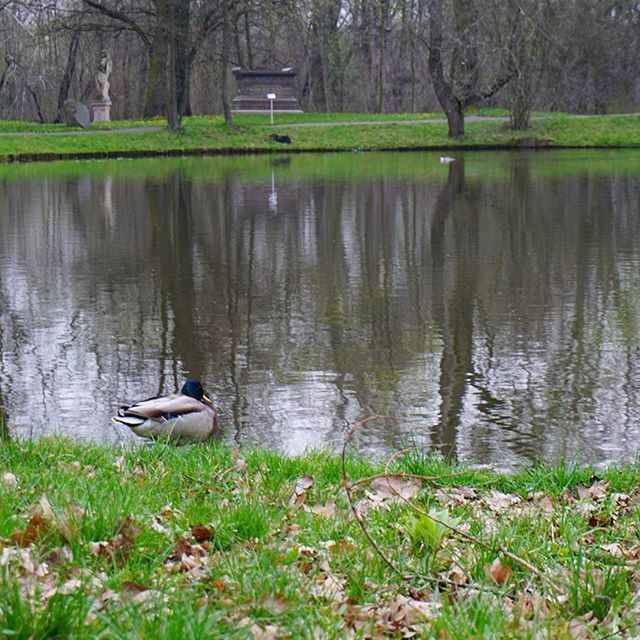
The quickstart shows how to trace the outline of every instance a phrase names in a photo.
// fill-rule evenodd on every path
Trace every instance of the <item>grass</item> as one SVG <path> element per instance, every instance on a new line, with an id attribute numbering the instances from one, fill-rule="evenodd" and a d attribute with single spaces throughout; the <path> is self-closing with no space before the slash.
<path id="1" fill-rule="evenodd" d="M 383 553 L 378 555 L 351 512 L 344 488 L 341 461 L 332 454 L 315 451 L 294 459 L 263 450 L 236 451 L 218 442 L 186 448 L 159 443 L 125 450 L 54 439 L 2 443 L 0 459 L 0 637 L 15 638 L 289 638 L 396 637 L 413 633 L 426 638 L 602 638 L 624 632 L 634 636 L 639 615 L 638 524 L 639 468 L 632 466 L 596 471 L 563 464 L 537 466 L 509 475 L 451 465 L 439 458 L 414 451 L 396 459 L 391 468 L 394 473 L 420 475 L 423 479 L 401 476 L 368 482 L 351 489 L 367 531 Z M 346 462 L 351 481 L 381 472 L 381 467 L 353 457 Z M 434 519 L 446 518 L 456 530 L 439 525 Z"/>
<path id="2" fill-rule="evenodd" d="M 438 149 L 505 147 L 640 147 L 640 119 L 637 114 L 610 116 L 577 117 L 565 114 L 536 114 L 530 129 L 524 132 L 511 132 L 505 119 L 481 118 L 466 122 L 466 136 L 459 139 L 449 139 L 445 122 L 429 122 L 436 114 L 304 114 L 278 115 L 275 129 L 268 125 L 268 116 L 248 115 L 235 117 L 236 127 L 228 128 L 219 116 L 196 116 L 184 119 L 184 128 L 177 132 L 167 131 L 163 120 L 143 121 L 122 121 L 92 125 L 89 133 L 80 133 L 62 125 L 40 125 L 4 121 L 0 122 L 0 161 L 122 156 L 253 152 Z M 291 145 L 270 141 L 272 132 L 290 135 Z M 473 115 L 503 116 L 502 112 L 480 111 Z M 303 124 L 329 123 L 329 126 L 292 126 Z M 141 131 L 135 128 L 150 126 L 158 129 Z M 112 132 L 129 131 L 125 134 Z"/>

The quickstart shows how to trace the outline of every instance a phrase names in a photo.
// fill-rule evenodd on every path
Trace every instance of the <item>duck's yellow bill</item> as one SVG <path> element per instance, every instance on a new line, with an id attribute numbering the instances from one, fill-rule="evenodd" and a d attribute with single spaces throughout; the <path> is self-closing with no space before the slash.
<path id="1" fill-rule="evenodd" d="M 202 401 L 206 403 L 211 405 L 212 403 L 212 401 L 206 394 L 202 396 Z"/>

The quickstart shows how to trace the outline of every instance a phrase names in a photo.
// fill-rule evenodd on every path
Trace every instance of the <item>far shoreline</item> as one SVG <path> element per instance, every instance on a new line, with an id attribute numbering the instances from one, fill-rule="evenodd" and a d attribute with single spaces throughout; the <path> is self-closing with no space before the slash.
<path id="1" fill-rule="evenodd" d="M 486 115 L 474 115 L 468 118 L 465 135 L 459 139 L 448 138 L 446 120 L 434 118 L 432 114 L 420 114 L 414 119 L 408 119 L 409 114 L 302 114 L 283 116 L 275 126 L 266 125 L 259 116 L 238 116 L 234 127 L 227 127 L 220 116 L 196 116 L 185 118 L 183 129 L 172 133 L 162 125 L 163 121 L 113 121 L 87 131 L 70 130 L 61 125 L 45 125 L 0 121 L 0 163 L 49 162 L 63 160 L 91 160 L 203 156 L 383 151 L 466 151 L 604 149 L 640 149 L 640 119 L 637 114 L 590 116 L 559 114 L 536 115 L 527 131 L 509 130 L 507 117 L 490 113 Z M 273 130 L 288 133 L 292 143 L 284 144 L 270 139 Z M 379 120 L 353 121 L 355 117 L 374 117 Z"/>

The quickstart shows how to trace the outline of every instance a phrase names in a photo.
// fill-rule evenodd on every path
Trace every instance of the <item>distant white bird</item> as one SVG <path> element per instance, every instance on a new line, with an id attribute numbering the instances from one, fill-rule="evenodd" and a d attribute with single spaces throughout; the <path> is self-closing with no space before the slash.
<path id="1" fill-rule="evenodd" d="M 456 158 L 451 157 L 447 156 L 440 156 L 440 163 L 443 164 L 449 164 L 456 161 Z"/>

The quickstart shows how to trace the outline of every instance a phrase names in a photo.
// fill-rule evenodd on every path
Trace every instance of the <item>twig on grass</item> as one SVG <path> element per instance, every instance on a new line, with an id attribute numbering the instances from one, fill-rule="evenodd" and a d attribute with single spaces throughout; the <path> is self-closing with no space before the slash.
<path id="1" fill-rule="evenodd" d="M 392 419 L 388 416 L 374 414 L 356 422 L 346 435 L 342 449 L 342 460 L 343 482 L 350 508 L 363 533 L 376 552 L 389 568 L 401 575 L 401 570 L 397 566 L 382 550 L 369 531 L 362 515 L 357 509 L 351 492 L 356 486 L 370 482 L 377 478 L 386 478 L 390 492 L 399 498 L 415 512 L 428 518 L 474 544 L 490 550 L 497 549 L 503 555 L 526 569 L 549 587 L 554 599 L 557 599 L 556 585 L 552 582 L 534 565 L 500 545 L 495 546 L 486 543 L 474 536 L 449 523 L 442 520 L 425 511 L 400 494 L 390 481 L 390 477 L 401 478 L 414 478 L 429 482 L 435 482 L 441 478 L 432 477 L 409 473 L 389 473 L 388 469 L 391 463 L 396 457 L 411 449 L 405 449 L 390 456 L 385 467 L 385 472 L 353 482 L 349 479 L 346 468 L 346 450 L 357 430 L 369 421 L 380 419 Z M 432 578 L 432 580 L 447 583 L 446 578 L 438 579 Z M 454 476 L 463 472 L 457 472 L 449 475 Z M 464 586 L 453 582 L 458 587 Z"/>

